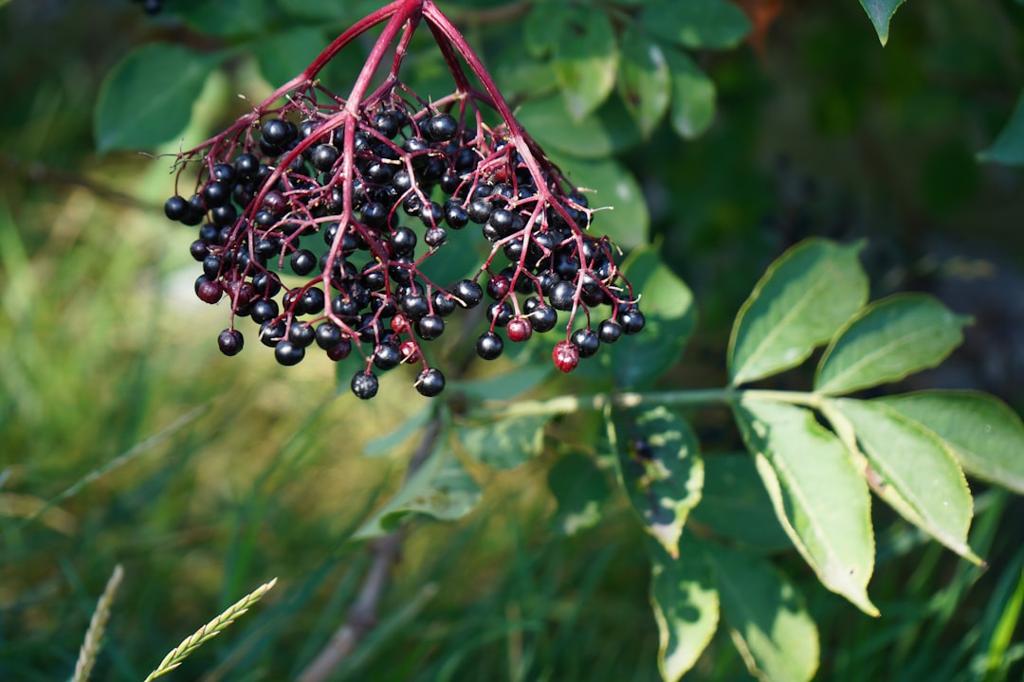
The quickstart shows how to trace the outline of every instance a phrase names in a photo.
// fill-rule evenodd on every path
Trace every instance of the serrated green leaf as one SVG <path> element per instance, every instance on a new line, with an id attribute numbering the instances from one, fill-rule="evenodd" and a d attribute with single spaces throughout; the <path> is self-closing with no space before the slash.
<path id="1" fill-rule="evenodd" d="M 546 148 L 553 151 L 559 151 L 577 158 L 590 159 L 601 159 L 622 151 L 636 144 L 640 139 L 639 131 L 621 101 L 616 98 L 611 99 L 597 111 L 579 120 L 572 120 L 568 113 L 563 98 L 559 96 L 550 96 L 524 103 L 517 112 L 517 118 L 530 134 Z"/>
<path id="2" fill-rule="evenodd" d="M 837 395 L 896 381 L 918 371 L 937 366 L 962 342 L 962 328 L 969 322 L 969 318 L 956 315 L 935 298 L 922 294 L 898 294 L 873 303 L 865 308 L 838 333 L 823 355 L 816 374 L 815 389 L 823 393 Z"/>
<path id="3" fill-rule="evenodd" d="M 594 111 L 608 96 L 614 87 L 619 54 L 614 31 L 606 13 L 597 9 L 576 8 L 566 20 L 556 45 L 553 65 L 569 114 L 577 121 Z"/>
<path id="4" fill-rule="evenodd" d="M 800 553 L 828 589 L 846 598 L 869 615 L 878 615 L 878 611 L 868 597 L 866 589 L 874 566 L 874 542 L 870 510 L 870 496 L 867 486 L 846 449 L 834 435 L 818 424 L 812 412 L 800 407 L 765 401 L 744 400 L 734 408 L 746 446 L 755 457 L 756 465 L 771 499 L 778 519 Z"/>
<path id="5" fill-rule="evenodd" d="M 706 548 L 720 596 L 722 614 L 734 642 L 751 674 L 759 679 L 774 682 L 800 682 L 812 679 L 818 667 L 819 643 L 817 628 L 807 611 L 802 597 L 793 584 L 770 564 L 755 556 L 708 543 Z"/>
<path id="6" fill-rule="evenodd" d="M 641 25 L 649 32 L 661 38 L 688 48 L 731 48 L 739 44 L 751 30 L 751 24 L 745 13 L 737 6 L 728 0 L 656 0 L 646 6 L 639 18 Z"/>
<path id="7" fill-rule="evenodd" d="M 543 431 L 548 420 L 548 416 L 527 416 L 502 420 L 480 425 L 460 426 L 457 431 L 461 442 L 466 452 L 479 462 L 498 469 L 508 469 L 518 466 L 541 452 L 543 443 Z"/>
<path id="8" fill-rule="evenodd" d="M 729 345 L 728 363 L 732 385 L 737 385 L 767 377 L 798 365 L 808 358 L 816 347 L 828 341 L 868 300 L 868 280 L 857 258 L 863 244 L 843 245 L 821 239 L 808 239 L 791 248 L 771 264 L 741 308 L 734 323 Z"/>
<path id="9" fill-rule="evenodd" d="M 612 367 L 617 384 L 622 387 L 633 388 L 651 383 L 677 362 L 695 325 L 696 317 L 691 290 L 661 260 L 653 248 L 636 249 L 623 265 L 623 270 L 634 286 L 634 291 L 641 295 L 640 306 L 648 322 L 642 333 L 621 338 L 613 347 L 610 355 Z"/>
<path id="10" fill-rule="evenodd" d="M 523 46 L 529 55 L 539 58 L 544 57 L 554 52 L 563 34 L 566 25 L 572 15 L 568 6 L 562 3 L 540 3 L 533 7 L 524 20 L 523 27 Z"/>
<path id="11" fill-rule="evenodd" d="M 978 560 L 966 543 L 968 530 L 973 512 L 973 502 L 965 477 L 954 456 L 937 436 L 905 416 L 892 407 L 881 402 L 842 399 L 832 402 L 852 425 L 858 440 L 873 469 L 881 479 L 874 487 L 884 499 L 906 519 L 924 530 L 955 552 L 972 560 Z"/>
<path id="12" fill-rule="evenodd" d="M 102 152 L 117 149 L 150 149 L 171 140 L 185 129 L 191 116 L 193 103 L 198 97 L 209 74 L 217 64 L 219 56 L 199 53 L 180 46 L 152 42 L 132 51 L 108 73 L 100 89 L 94 116 L 94 134 L 98 150 Z"/>
<path id="13" fill-rule="evenodd" d="M 975 391 L 935 390 L 881 398 L 875 401 L 884 403 L 938 436 L 949 446 L 963 468 L 973 476 L 1002 486 L 1024 495 L 1024 426 L 1020 417 L 1007 405 L 993 396 Z"/>
<path id="14" fill-rule="evenodd" d="M 433 406 L 426 406 L 410 416 L 396 429 L 386 434 L 373 439 L 366 443 L 363 450 L 365 455 L 369 457 L 377 457 L 390 454 L 413 434 L 427 424 L 434 411 Z"/>
<path id="15" fill-rule="evenodd" d="M 450 450 L 443 437 L 438 439 L 438 445 L 420 469 L 409 478 L 395 496 L 354 534 L 354 539 L 369 539 L 382 536 L 397 528 L 406 518 L 413 516 L 422 516 L 445 521 L 457 520 L 470 512 L 480 499 L 481 493 L 479 487 Z"/>
<path id="16" fill-rule="evenodd" d="M 870 19 L 883 46 L 887 44 L 889 36 L 889 30 L 890 22 L 897 9 L 902 5 L 905 0 L 861 0 L 861 4 Z"/>
<path id="17" fill-rule="evenodd" d="M 659 633 L 658 664 L 662 679 L 666 682 L 676 682 L 693 667 L 711 640 L 717 628 L 719 620 L 719 596 L 712 579 L 710 568 L 703 554 L 694 547 L 686 546 L 678 559 L 673 559 L 662 552 L 652 553 L 652 573 L 651 602 Z"/>
<path id="18" fill-rule="evenodd" d="M 551 156 L 568 178 L 575 186 L 594 191 L 587 194 L 591 207 L 612 207 L 611 211 L 600 211 L 595 214 L 592 229 L 608 236 L 621 248 L 633 248 L 647 243 L 649 226 L 649 214 L 643 193 L 632 172 L 613 159 L 598 161 L 588 161 Z"/>
<path id="19" fill-rule="evenodd" d="M 573 535 L 582 530 L 595 526 L 600 520 L 602 507 L 610 492 L 604 473 L 596 466 L 592 458 L 576 453 L 570 453 L 559 458 L 548 472 L 548 486 L 557 502 L 557 509 L 552 523 L 558 531 L 569 536 Z"/>
<path id="20" fill-rule="evenodd" d="M 625 411 L 614 415 L 613 423 L 609 425 L 612 442 L 617 455 L 620 478 L 634 508 L 643 520 L 645 530 L 656 539 L 671 557 L 679 556 L 679 540 L 689 512 L 699 502 L 704 478 L 704 472 L 698 441 L 689 426 L 682 418 L 663 407 L 657 407 Z"/>
<path id="21" fill-rule="evenodd" d="M 753 550 L 772 551 L 792 548 L 792 543 L 775 516 L 771 501 L 762 483 L 752 458 L 748 453 L 704 456 L 705 478 L 701 501 L 691 512 L 691 520 L 711 529 L 714 534 L 739 543 Z"/>
<path id="22" fill-rule="evenodd" d="M 627 109 L 633 117 L 643 135 L 647 136 L 655 129 L 667 111 L 670 99 L 670 72 L 663 47 L 633 27 L 629 27 L 622 36 L 618 81 L 618 89 Z"/>
<path id="23" fill-rule="evenodd" d="M 279 34 L 263 37 L 251 43 L 249 48 L 256 58 L 263 76 L 273 86 L 277 87 L 288 81 L 303 71 L 325 45 L 325 38 L 322 31 L 308 27 L 300 27 Z"/>
<path id="24" fill-rule="evenodd" d="M 684 139 L 688 140 L 698 137 L 709 128 L 714 119 L 716 104 L 716 89 L 712 80 L 684 53 L 673 48 L 666 48 L 664 52 L 671 77 L 671 110 L 670 121 L 676 133 Z"/>
<path id="25" fill-rule="evenodd" d="M 984 162 L 997 163 L 1008 165 L 1024 165 L 1024 93 L 1022 93 L 1009 120 L 991 146 L 978 154 L 978 159 Z"/>

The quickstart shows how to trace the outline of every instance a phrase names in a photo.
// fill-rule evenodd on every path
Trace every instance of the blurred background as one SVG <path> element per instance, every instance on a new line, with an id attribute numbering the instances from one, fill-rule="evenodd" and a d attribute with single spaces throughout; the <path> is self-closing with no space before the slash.
<path id="1" fill-rule="evenodd" d="M 201 84 L 186 129 L 152 152 L 171 153 L 223 126 L 261 97 L 304 65 L 328 39 L 375 3 L 273 0 L 167 0 L 156 18 L 129 0 L 15 0 L 0 4 L 0 72 L 4 86 L 0 151 L 0 680 L 50 680 L 69 676 L 96 599 L 116 562 L 126 573 L 95 679 L 141 680 L 173 645 L 239 597 L 275 575 L 281 581 L 261 606 L 200 651 L 169 679 L 270 680 L 291 678 L 308 663 L 343 619 L 369 560 L 364 547 L 347 541 L 354 528 L 396 488 L 414 441 L 369 458 L 363 446 L 417 412 L 404 379 L 386 378 L 379 398 L 366 405 L 335 389 L 334 368 L 322 357 L 285 369 L 258 348 L 228 360 L 215 347 L 225 315 L 193 298 L 192 231 L 164 221 L 160 207 L 171 188 L 170 159 L 131 151 L 98 151 L 94 112 L 104 78 L 132 50 L 154 41 L 180 44 L 202 53 L 229 50 Z M 897 15 L 884 50 L 857 1 L 743 0 L 753 28 L 740 46 L 690 53 L 713 88 L 714 115 L 683 138 L 666 121 L 644 140 L 613 100 L 579 126 L 564 116 L 548 62 L 523 46 L 529 2 L 444 3 L 522 113 L 525 124 L 573 172 L 625 197 L 609 227 L 632 247 L 649 240 L 694 291 L 701 321 L 682 361 L 662 382 L 663 386 L 720 387 L 731 320 L 768 262 L 806 235 L 869 241 L 864 257 L 875 297 L 898 290 L 930 291 L 975 321 L 964 345 L 944 367 L 916 377 L 904 387 L 975 387 L 1024 409 L 1024 175 L 1019 168 L 978 161 L 1009 119 L 1024 81 L 1024 5 L 1012 0 L 909 1 Z M 657 633 L 647 600 L 649 567 L 626 502 L 615 493 L 604 504 L 602 524 L 568 536 L 558 526 L 546 474 L 560 454 L 589 454 L 588 437 L 569 430 L 544 455 L 509 473 L 470 468 L 485 494 L 477 510 L 456 525 L 421 524 L 410 534 L 376 629 L 339 673 L 339 679 L 656 680 Z M 778 552 L 775 559 L 803 589 L 823 637 L 820 679 L 979 680 L 994 642 L 1002 641 L 1003 660 L 992 679 L 1020 679 L 1024 649 L 1011 605 L 1024 594 L 1024 502 L 974 483 L 977 513 L 970 541 L 991 567 L 977 570 L 875 506 L 879 563 L 870 591 L 884 618 L 873 621 L 821 587 L 795 553 Z M 721 632 L 694 671 L 695 679 L 747 679 L 747 672 Z M 741 443 L 722 410 L 694 414 L 708 450 L 735 451 Z M 414 43 L 407 79 L 429 92 L 443 65 L 425 41 Z M 342 92 L 360 62 L 359 46 L 333 64 L 328 76 Z M 587 385 L 550 382 L 540 393 L 588 389 Z M 797 370 L 783 381 L 806 387 L 808 374 Z M 600 3 L 623 13 L 639 3 Z M 503 369 L 471 367 L 470 378 Z M 566 125 L 595 135 L 573 138 Z"/>

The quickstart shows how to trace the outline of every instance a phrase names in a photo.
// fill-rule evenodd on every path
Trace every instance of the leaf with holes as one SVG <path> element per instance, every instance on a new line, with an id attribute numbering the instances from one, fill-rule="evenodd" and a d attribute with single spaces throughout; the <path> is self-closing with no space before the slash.
<path id="1" fill-rule="evenodd" d="M 807 610 L 802 596 L 788 580 L 770 564 L 755 556 L 708 543 L 706 549 L 720 597 L 722 613 L 733 640 L 751 675 L 763 680 L 794 682 L 812 679 L 818 667 L 819 655 L 819 642 L 817 629 Z"/>
<path id="2" fill-rule="evenodd" d="M 659 633 L 658 664 L 662 679 L 668 682 L 675 682 L 693 667 L 717 630 L 719 619 L 719 596 L 712 579 L 710 567 L 702 551 L 688 542 L 680 556 L 674 560 L 659 549 L 652 552 L 652 571 L 651 602 Z"/>
<path id="3" fill-rule="evenodd" d="M 951 449 L 963 468 L 973 476 L 1002 486 L 1024 495 L 1024 426 L 1019 415 L 1003 402 L 990 395 L 974 391 L 934 390 L 882 398 L 875 401 L 883 403 L 937 435 Z"/>
<path id="4" fill-rule="evenodd" d="M 747 446 L 755 458 L 757 468 L 771 499 L 778 519 L 798 550 L 827 588 L 845 597 L 869 615 L 878 615 L 878 611 L 868 598 L 866 588 L 874 566 L 874 542 L 870 510 L 870 495 L 866 484 L 847 450 L 835 436 L 817 423 L 812 412 L 800 407 L 767 401 L 743 400 L 735 409 L 736 418 Z"/>
<path id="5" fill-rule="evenodd" d="M 679 540 L 689 512 L 700 501 L 704 472 L 697 439 L 685 421 L 665 408 L 659 407 L 625 411 L 617 414 L 609 424 L 609 436 L 616 451 L 620 478 L 634 508 L 643 520 L 645 530 L 656 539 L 670 556 L 678 556 Z"/>
<path id="6" fill-rule="evenodd" d="M 863 244 L 843 245 L 823 239 L 809 239 L 790 249 L 771 264 L 739 311 L 731 334 L 728 357 L 731 381 L 734 386 L 760 379 L 799 365 L 808 358 L 816 347 L 828 341 L 868 300 L 868 281 L 858 259 Z"/>
<path id="7" fill-rule="evenodd" d="M 833 340 L 821 359 L 815 378 L 815 389 L 823 393 L 837 395 L 896 381 L 918 371 L 937 366 L 963 341 L 962 330 L 971 318 L 956 315 L 935 298 L 922 294 L 898 294 L 872 303 L 846 325 Z"/>
<path id="8" fill-rule="evenodd" d="M 881 402 L 840 399 L 833 403 L 842 415 L 848 419 L 865 454 L 880 480 L 873 486 L 880 496 L 907 520 L 921 528 L 955 552 L 973 561 L 980 561 L 967 544 L 967 535 L 973 512 L 973 502 L 965 477 L 954 456 L 938 436 L 902 414 L 891 406 Z"/>

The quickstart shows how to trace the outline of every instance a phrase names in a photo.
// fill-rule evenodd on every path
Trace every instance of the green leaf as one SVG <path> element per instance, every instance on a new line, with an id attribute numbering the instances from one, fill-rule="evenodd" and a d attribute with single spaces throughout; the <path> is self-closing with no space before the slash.
<path id="1" fill-rule="evenodd" d="M 306 27 L 299 27 L 283 33 L 261 38 L 250 43 L 250 48 L 257 60 L 262 74 L 267 81 L 275 87 L 283 84 L 302 72 L 305 68 L 319 53 L 325 43 L 323 32 L 317 29 Z"/>
<path id="2" fill-rule="evenodd" d="M 978 154 L 978 159 L 984 162 L 997 163 L 1008 165 L 1024 165 L 1024 93 L 1022 93 L 1008 122 L 991 146 Z"/>
<path id="3" fill-rule="evenodd" d="M 967 317 L 956 315 L 935 298 L 922 294 L 898 294 L 878 301 L 865 308 L 837 334 L 821 359 L 816 375 L 815 389 L 823 394 L 842 394 L 899 380 L 912 373 L 939 365 L 962 341 L 962 328 L 971 321 Z"/>
<path id="4" fill-rule="evenodd" d="M 762 680 L 785 682 L 798 682 L 812 679 L 818 667 L 819 643 L 817 628 L 807 611 L 802 597 L 795 587 L 770 564 L 756 556 L 708 544 L 707 551 L 719 593 L 723 617 L 730 628 L 732 639 L 752 675 Z"/>
<path id="5" fill-rule="evenodd" d="M 664 39 L 688 48 L 731 48 L 739 44 L 750 31 L 751 25 L 745 13 L 733 3 L 726 0 L 656 0 L 645 7 L 639 18 L 641 25 L 649 32 Z"/>
<path id="6" fill-rule="evenodd" d="M 149 149 L 169 141 L 185 129 L 191 116 L 193 102 L 198 98 L 205 81 L 218 62 L 218 55 L 202 55 L 184 47 L 159 43 L 145 44 L 130 53 L 109 72 L 100 88 L 94 116 L 94 134 L 98 150 L 102 152 L 117 149 Z"/>
<path id="7" fill-rule="evenodd" d="M 373 439 L 367 442 L 364 447 L 364 454 L 370 457 L 377 457 L 390 454 L 418 430 L 427 424 L 433 413 L 433 406 L 426 406 L 410 416 L 396 429 L 386 434 Z"/>
<path id="8" fill-rule="evenodd" d="M 870 616 L 879 614 L 869 598 L 866 589 L 874 565 L 874 543 L 870 510 L 870 495 L 866 484 L 847 450 L 833 434 L 818 424 L 812 412 L 804 408 L 766 401 L 745 400 L 735 407 L 736 418 L 747 446 L 755 458 L 757 468 L 772 501 L 778 519 L 800 553 L 828 589 L 846 598 Z"/>
<path id="9" fill-rule="evenodd" d="M 608 97 L 614 87 L 619 54 L 613 28 L 606 14 L 600 10 L 579 8 L 572 12 L 564 24 L 555 49 L 554 70 L 562 90 L 569 113 L 577 121 L 593 111 Z"/>
<path id="10" fill-rule="evenodd" d="M 641 308 L 646 317 L 647 325 L 641 334 L 623 337 L 613 347 L 610 356 L 615 378 L 619 386 L 631 388 L 651 383 L 677 362 L 695 325 L 696 312 L 692 304 L 692 293 L 685 283 L 664 264 L 652 248 L 636 249 L 623 264 L 623 270 L 634 286 L 634 292 L 641 295 Z"/>
<path id="11" fill-rule="evenodd" d="M 883 398 L 875 401 L 884 403 L 941 438 L 952 451 L 963 468 L 973 476 L 1002 486 L 1024 495 L 1024 426 L 1019 415 L 1003 402 L 990 395 L 973 391 L 935 390 Z"/>
<path id="12" fill-rule="evenodd" d="M 369 539 L 382 536 L 397 528 L 406 518 L 413 516 L 423 516 L 444 521 L 454 521 L 470 513 L 481 497 L 480 489 L 445 443 L 443 436 L 431 456 L 403 485 L 396 495 L 355 533 L 354 539 Z"/>
<path id="13" fill-rule="evenodd" d="M 790 548 L 792 543 L 775 517 L 771 500 L 767 494 L 751 457 L 747 453 L 709 456 L 704 457 L 705 478 L 701 501 L 691 512 L 691 517 L 694 522 L 710 528 L 715 534 L 740 543 L 754 550 L 771 551 Z"/>
<path id="14" fill-rule="evenodd" d="M 542 58 L 554 52 L 565 30 L 571 15 L 570 9 L 567 5 L 560 3 L 539 3 L 527 14 L 523 24 L 523 46 L 528 54 L 537 58 Z"/>
<path id="15" fill-rule="evenodd" d="M 551 156 L 568 178 L 575 186 L 595 191 L 587 194 L 591 207 L 612 207 L 611 211 L 601 211 L 595 214 L 593 229 L 607 235 L 620 247 L 633 248 L 647 243 L 649 227 L 649 215 L 646 202 L 641 189 L 632 172 L 613 159 L 598 161 L 586 161 L 578 159 L 567 159 Z"/>
<path id="16" fill-rule="evenodd" d="M 174 0 L 170 8 L 188 24 L 199 31 L 212 35 L 225 36 L 256 35 L 265 32 L 272 20 L 272 10 L 269 0 L 235 0 L 231 2 L 211 2 L 207 0 Z"/>
<path id="17" fill-rule="evenodd" d="M 636 144 L 640 139 L 639 131 L 619 98 L 613 98 L 595 112 L 579 120 L 571 120 L 562 97 L 552 96 L 524 103 L 517 112 L 517 117 L 530 134 L 547 149 L 562 152 L 578 158 L 593 159 L 602 159 L 622 151 Z"/>
<path id="18" fill-rule="evenodd" d="M 668 682 L 675 682 L 694 666 L 716 631 L 719 620 L 719 596 L 712 580 L 710 568 L 702 552 L 688 546 L 678 559 L 673 559 L 662 552 L 652 553 L 652 573 L 651 602 L 659 633 L 658 664 L 662 679 Z"/>
<path id="19" fill-rule="evenodd" d="M 863 244 L 843 245 L 823 239 L 808 239 L 791 248 L 771 264 L 739 311 L 730 338 L 728 360 L 731 383 L 737 385 L 757 380 L 799 365 L 808 358 L 816 347 L 828 341 L 845 322 L 864 305 L 868 296 L 868 280 L 857 259 Z"/>
<path id="20" fill-rule="evenodd" d="M 671 112 L 670 121 L 676 133 L 686 140 L 698 137 L 708 129 L 713 121 L 715 113 L 716 91 L 714 83 L 704 72 L 700 70 L 686 54 L 673 48 L 666 48 L 664 52 L 671 76 Z"/>
<path id="21" fill-rule="evenodd" d="M 557 502 L 557 509 L 553 521 L 554 526 L 562 533 L 569 536 L 594 526 L 600 521 L 602 505 L 608 497 L 610 492 L 604 473 L 596 466 L 592 458 L 580 454 L 572 453 L 563 456 L 556 461 L 548 472 L 548 486 Z"/>
<path id="22" fill-rule="evenodd" d="M 636 121 L 642 134 L 647 137 L 657 126 L 667 111 L 670 99 L 670 73 L 664 50 L 655 42 L 633 27 L 629 27 L 622 36 L 618 81 L 619 92 L 628 110 Z"/>
<path id="23" fill-rule="evenodd" d="M 518 466 L 541 452 L 543 443 L 543 430 L 548 420 L 547 416 L 540 415 L 506 419 L 480 425 L 458 427 L 458 435 L 464 448 L 474 459 L 494 468 L 507 469 Z"/>
<path id="24" fill-rule="evenodd" d="M 621 480 L 633 506 L 644 522 L 645 530 L 656 539 L 670 556 L 678 557 L 679 541 L 688 513 L 700 501 L 704 472 L 697 439 L 685 420 L 659 405 L 653 408 L 631 410 L 615 414 L 613 423 L 609 424 L 611 440 L 617 455 Z"/>
<path id="25" fill-rule="evenodd" d="M 881 402 L 840 399 L 833 403 L 850 422 L 867 458 L 880 479 L 873 487 L 897 512 L 957 553 L 972 560 L 978 560 L 966 542 L 973 510 L 972 497 L 965 478 L 954 456 L 936 435 L 903 415 L 892 407 Z"/>
<path id="26" fill-rule="evenodd" d="M 889 28 L 890 22 L 897 9 L 902 5 L 905 0 L 861 0 L 861 4 L 870 19 L 883 46 L 887 44 L 889 36 Z"/>

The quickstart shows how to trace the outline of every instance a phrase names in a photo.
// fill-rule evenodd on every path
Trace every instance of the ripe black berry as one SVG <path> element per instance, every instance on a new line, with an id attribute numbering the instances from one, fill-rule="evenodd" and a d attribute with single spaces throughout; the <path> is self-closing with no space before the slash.
<path id="1" fill-rule="evenodd" d="M 479 357 L 486 360 L 493 360 L 499 357 L 502 353 L 504 344 L 501 338 L 496 334 L 492 332 L 486 332 L 479 337 L 476 344 L 476 350 Z"/>
<path id="2" fill-rule="evenodd" d="M 552 330 L 557 323 L 557 313 L 552 307 L 542 304 L 536 306 L 528 315 L 533 329 L 538 332 L 543 333 Z"/>
<path id="3" fill-rule="evenodd" d="M 425 340 L 434 340 L 442 335 L 445 327 L 444 321 L 437 315 L 426 315 L 416 323 L 416 329 L 419 336 Z"/>
<path id="4" fill-rule="evenodd" d="M 450 114 L 438 114 L 429 120 L 426 127 L 428 135 L 433 139 L 437 141 L 448 141 L 453 137 L 458 127 L 457 121 Z"/>
<path id="5" fill-rule="evenodd" d="M 558 281 L 552 288 L 549 296 L 551 304 L 556 310 L 568 311 L 572 309 L 575 292 L 575 286 L 571 283 L 567 281 Z"/>
<path id="6" fill-rule="evenodd" d="M 637 333 L 643 329 L 645 325 L 645 317 L 640 311 L 635 309 L 625 311 L 620 317 L 622 327 L 626 334 L 633 334 Z"/>
<path id="7" fill-rule="evenodd" d="M 290 259 L 290 264 L 293 271 L 298 275 L 307 275 L 313 271 L 317 264 L 317 260 L 314 254 L 310 251 L 306 249 L 302 249 L 293 253 Z"/>
<path id="8" fill-rule="evenodd" d="M 439 395 L 443 390 L 445 386 L 445 379 L 442 373 L 436 368 L 429 368 L 422 371 L 419 375 L 415 384 L 418 391 L 421 395 L 428 397 L 433 397 Z"/>
<path id="9" fill-rule="evenodd" d="M 435 227 L 428 230 L 424 236 L 424 240 L 427 245 L 432 248 L 438 248 L 444 244 L 447 240 L 447 233 L 442 227 Z"/>
<path id="10" fill-rule="evenodd" d="M 454 294 L 457 298 L 457 302 L 465 308 L 472 308 L 479 304 L 483 296 L 483 291 L 478 283 L 465 279 L 456 284 Z"/>
<path id="11" fill-rule="evenodd" d="M 487 222 L 491 214 L 491 206 L 489 202 L 484 199 L 476 199 L 470 203 L 467 209 L 467 215 L 475 224 L 482 224 Z"/>
<path id="12" fill-rule="evenodd" d="M 351 353 L 351 342 L 347 339 L 342 339 L 335 345 L 327 349 L 327 355 L 329 359 L 336 362 L 344 359 Z"/>
<path id="13" fill-rule="evenodd" d="M 181 196 L 176 195 L 171 197 L 165 202 L 164 209 L 165 214 L 168 219 L 174 221 L 181 221 L 188 215 L 190 206 L 187 201 Z"/>
<path id="14" fill-rule="evenodd" d="M 586 358 L 594 355 L 599 350 L 600 341 L 597 335 L 591 329 L 580 329 L 572 334 L 572 343 L 579 351 L 580 356 Z"/>
<path id="15" fill-rule="evenodd" d="M 342 334 L 340 328 L 330 322 L 325 322 L 316 327 L 316 342 L 319 347 L 327 351 L 342 341 Z"/>
<path id="16" fill-rule="evenodd" d="M 275 358 L 281 364 L 287 366 L 292 366 L 297 364 L 304 358 L 305 352 L 304 347 L 293 343 L 285 339 L 278 342 L 275 346 Z"/>
<path id="17" fill-rule="evenodd" d="M 316 337 L 316 333 L 309 323 L 293 321 L 289 331 L 288 338 L 293 343 L 304 348 L 310 345 Z"/>
<path id="18" fill-rule="evenodd" d="M 398 348 L 390 344 L 381 343 L 376 346 L 373 356 L 373 364 L 378 368 L 385 371 L 393 368 L 400 364 L 402 357 Z"/>
<path id="19" fill-rule="evenodd" d="M 600 324 L 598 333 L 600 341 L 604 343 L 613 343 L 618 340 L 622 333 L 622 328 L 616 321 L 608 319 L 601 322 Z"/>
<path id="20" fill-rule="evenodd" d="M 415 248 L 417 241 L 417 237 L 414 231 L 406 227 L 399 227 L 391 237 L 390 242 L 396 253 L 411 253 Z"/>
<path id="21" fill-rule="evenodd" d="M 279 310 L 276 301 L 269 299 L 257 300 L 253 305 L 250 313 L 253 320 L 258 323 L 262 323 L 277 317 Z"/>
<path id="22" fill-rule="evenodd" d="M 207 244 L 201 240 L 194 240 L 190 246 L 190 253 L 193 258 L 198 261 L 203 262 L 207 256 L 209 252 Z"/>
<path id="23" fill-rule="evenodd" d="M 338 151 L 334 146 L 326 144 L 322 144 L 314 147 L 311 158 L 313 164 L 319 171 L 327 171 L 331 170 L 337 160 L 339 155 Z"/>
<path id="24" fill-rule="evenodd" d="M 443 317 L 450 315 L 456 309 L 457 305 L 454 299 L 441 291 L 433 293 L 433 303 L 434 311 Z"/>
<path id="25" fill-rule="evenodd" d="M 366 400 L 373 398 L 378 392 L 379 383 L 376 375 L 368 371 L 359 371 L 353 377 L 350 386 L 354 395 L 361 399 Z"/>
<path id="26" fill-rule="evenodd" d="M 263 124 L 262 129 L 262 136 L 265 141 L 271 145 L 276 146 L 282 146 L 290 142 L 296 132 L 291 124 L 280 119 L 270 119 Z"/>
<path id="27" fill-rule="evenodd" d="M 244 343 L 244 339 L 242 335 L 238 330 L 232 329 L 225 329 L 218 335 L 218 346 L 222 353 L 227 356 L 234 356 L 242 350 Z"/>

